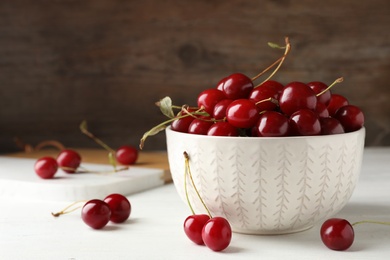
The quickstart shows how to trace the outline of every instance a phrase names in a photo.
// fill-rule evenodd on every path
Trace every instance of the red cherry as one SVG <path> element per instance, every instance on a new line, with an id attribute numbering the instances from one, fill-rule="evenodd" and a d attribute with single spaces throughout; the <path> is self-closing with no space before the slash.
<path id="1" fill-rule="evenodd" d="M 199 108 L 203 107 L 206 112 L 210 115 L 212 115 L 214 108 L 215 105 L 220 101 L 226 98 L 225 94 L 221 91 L 217 89 L 206 89 L 200 93 L 198 97 L 197 102 Z"/>
<path id="2" fill-rule="evenodd" d="M 217 85 L 217 89 L 223 91 L 223 92 L 226 96 L 226 98 L 235 100 L 236 99 L 247 98 L 249 94 L 252 90 L 254 86 L 252 80 L 248 77 L 245 75 L 241 73 L 234 73 L 229 76 L 222 79 Z"/>
<path id="3" fill-rule="evenodd" d="M 119 147 L 116 151 L 116 159 L 120 164 L 125 165 L 131 165 L 135 163 L 137 161 L 138 157 L 138 150 L 134 147 L 126 145 Z"/>
<path id="4" fill-rule="evenodd" d="M 335 218 L 326 220 L 321 227 L 320 234 L 322 241 L 327 247 L 331 249 L 340 251 L 348 249 L 353 243 L 354 239 L 354 230 L 351 224 L 347 220 L 343 219 Z"/>
<path id="5" fill-rule="evenodd" d="M 321 132 L 321 126 L 319 120 L 319 118 L 317 114 L 311 110 L 307 109 L 301 109 L 293 113 L 290 117 L 289 124 L 291 132 L 294 135 L 307 136 L 315 135 L 319 135 Z"/>
<path id="6" fill-rule="evenodd" d="M 231 99 L 226 99 L 219 101 L 214 107 L 213 113 L 212 114 L 213 118 L 217 120 L 221 120 L 225 118 L 226 118 L 226 110 L 227 108 L 233 100 Z"/>
<path id="7" fill-rule="evenodd" d="M 275 99 L 276 101 L 278 98 L 278 93 L 279 95 L 278 89 L 271 85 L 263 85 L 264 83 L 263 84 L 257 87 L 252 90 L 249 96 L 249 100 L 253 101 L 257 106 L 260 112 L 261 111 L 268 111 L 273 110 L 278 106 L 274 103 L 276 102 L 268 101 L 264 101 L 265 100 L 271 98 Z M 265 102 L 260 102 L 258 101 L 263 101 Z"/>
<path id="8" fill-rule="evenodd" d="M 208 121 L 204 119 L 194 119 L 189 126 L 188 131 L 189 134 L 193 134 L 206 135 L 209 129 L 213 123 L 212 121 Z"/>
<path id="9" fill-rule="evenodd" d="M 179 118 L 175 120 L 171 123 L 171 129 L 175 131 L 180 132 L 187 133 L 188 131 L 189 126 L 192 122 L 194 119 L 194 117 L 190 116 L 185 116 L 187 117 Z M 179 115 L 183 114 L 180 111 Z"/>
<path id="10" fill-rule="evenodd" d="M 225 218 L 221 217 L 214 217 L 207 221 L 202 230 L 202 238 L 204 242 L 207 247 L 214 251 L 221 251 L 228 247 L 231 241 L 232 236 L 232 232 L 231 227 L 229 223 Z"/>
<path id="11" fill-rule="evenodd" d="M 340 134 L 345 132 L 343 127 L 340 122 L 336 119 L 331 117 L 326 117 L 328 118 L 320 118 L 321 130 L 321 135 L 325 135 Z"/>
<path id="12" fill-rule="evenodd" d="M 310 82 L 306 84 L 313 90 L 316 95 L 320 93 L 323 92 L 321 95 L 317 96 L 318 103 L 319 102 L 323 104 L 326 105 L 329 103 L 331 96 L 331 91 L 329 90 L 322 92 L 327 89 L 328 87 L 327 85 L 321 82 L 315 81 L 314 82 Z"/>
<path id="13" fill-rule="evenodd" d="M 204 214 L 200 214 L 196 215 L 192 215 L 188 216 L 184 222 L 184 229 L 185 233 L 190 240 L 199 245 L 203 245 L 204 243 L 202 237 L 202 230 L 205 224 L 210 218 L 208 215 Z"/>
<path id="14" fill-rule="evenodd" d="M 115 194 L 115 193 L 107 196 L 104 200 L 108 205 L 111 211 L 110 221 L 114 222 L 115 223 L 121 223 L 125 221 L 129 218 L 131 211 L 131 205 L 127 198 L 124 196 L 120 194 Z"/>
<path id="15" fill-rule="evenodd" d="M 93 199 L 85 203 L 81 211 L 81 215 L 82 219 L 86 224 L 92 228 L 96 229 L 100 229 L 102 228 L 109 222 L 111 214 L 111 210 L 109 206 L 106 202 L 97 199 Z"/>
<path id="16" fill-rule="evenodd" d="M 316 114 L 317 113 L 320 118 L 322 118 L 329 117 L 329 113 L 327 107 L 324 103 L 319 102 L 318 101 L 315 109 Z"/>
<path id="17" fill-rule="evenodd" d="M 261 87 L 272 88 L 276 90 L 279 95 L 282 91 L 284 87 L 280 82 L 272 80 L 269 80 L 264 82 L 259 86 L 255 88 Z"/>
<path id="18" fill-rule="evenodd" d="M 289 129 L 289 125 L 288 118 L 282 114 L 278 112 L 274 111 L 265 111 L 260 117 L 257 124 L 256 125 L 256 136 L 271 137 L 277 137 L 284 136 L 288 135 Z"/>
<path id="19" fill-rule="evenodd" d="M 235 127 L 240 128 L 249 128 L 253 127 L 256 123 L 259 117 L 259 111 L 256 105 L 253 101 L 246 99 L 237 99 L 232 102 L 226 109 L 226 118 L 229 123 Z"/>
<path id="20" fill-rule="evenodd" d="M 37 175 L 42 178 L 44 179 L 48 179 L 53 178 L 58 169 L 58 165 L 57 160 L 51 157 L 42 157 L 35 162 L 34 169 Z"/>
<path id="21" fill-rule="evenodd" d="M 352 105 L 347 105 L 338 109 L 335 115 L 335 118 L 337 118 L 345 129 L 345 132 L 352 132 L 358 130 L 363 127 L 364 123 L 364 115 L 360 108 L 356 106 Z"/>
<path id="22" fill-rule="evenodd" d="M 219 122 L 217 122 L 212 125 L 209 129 L 207 135 L 212 136 L 238 136 L 239 134 L 237 128 L 233 126 L 230 123 L 223 121 Z"/>
<path id="23" fill-rule="evenodd" d="M 340 108 L 349 104 L 348 100 L 343 96 L 338 94 L 332 94 L 328 106 L 327 105 L 328 111 L 330 116 L 334 116 L 339 108 Z"/>
<path id="24" fill-rule="evenodd" d="M 80 165 L 81 163 L 81 157 L 78 152 L 75 151 L 70 149 L 66 149 L 61 151 L 57 158 L 57 162 L 60 168 L 62 168 L 64 172 L 69 173 L 75 173 L 75 172 Z"/>
<path id="25" fill-rule="evenodd" d="M 300 109 L 308 109 L 315 110 L 317 102 L 317 98 L 314 92 L 310 87 L 303 83 L 299 82 L 292 82 L 286 85 L 279 97 L 279 105 L 282 112 L 288 116 L 292 115 L 292 114 Z"/>

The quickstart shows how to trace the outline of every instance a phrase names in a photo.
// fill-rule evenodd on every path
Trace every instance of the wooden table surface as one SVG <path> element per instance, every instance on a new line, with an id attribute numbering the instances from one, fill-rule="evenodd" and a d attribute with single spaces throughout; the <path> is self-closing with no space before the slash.
<path id="1" fill-rule="evenodd" d="M 168 183 L 172 182 L 171 174 L 170 174 L 167 156 L 167 153 L 164 151 L 148 152 L 144 152 L 140 151 L 137 162 L 131 167 L 157 168 L 164 170 L 164 182 Z M 90 163 L 105 164 L 109 164 L 107 151 L 103 149 L 96 149 L 76 148 L 72 148 L 80 154 L 82 158 L 82 162 Z M 36 159 L 40 158 L 44 156 L 49 156 L 56 157 L 59 153 L 59 151 L 55 149 L 44 149 L 40 150 L 37 150 L 25 152 L 21 152 L 9 154 L 7 156 L 22 158 L 31 158 Z"/>

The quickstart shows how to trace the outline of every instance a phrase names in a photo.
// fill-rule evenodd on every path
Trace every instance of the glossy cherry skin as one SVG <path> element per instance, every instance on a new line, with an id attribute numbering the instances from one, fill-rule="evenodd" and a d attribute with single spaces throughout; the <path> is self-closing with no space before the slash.
<path id="1" fill-rule="evenodd" d="M 254 126 L 258 120 L 259 116 L 259 112 L 258 108 L 254 102 L 248 99 L 237 99 L 232 102 L 226 109 L 226 118 L 229 123 L 235 127 L 240 128 L 250 128 Z"/>
<path id="2" fill-rule="evenodd" d="M 210 115 L 212 115 L 214 108 L 215 105 L 220 101 L 226 98 L 225 94 L 221 91 L 217 89 L 206 89 L 200 93 L 198 97 L 197 102 L 199 108 L 203 107 L 206 112 Z"/>
<path id="3" fill-rule="evenodd" d="M 360 108 L 356 106 L 352 105 L 347 105 L 338 109 L 338 110 L 335 115 L 335 118 L 337 118 L 343 126 L 345 131 L 348 132 L 352 132 L 358 130 L 363 127 L 364 123 L 364 115 Z"/>
<path id="4" fill-rule="evenodd" d="M 210 119 L 203 119 L 199 118 L 201 119 L 194 119 L 189 126 L 188 131 L 189 134 L 193 134 L 206 135 L 209 129 L 213 123 Z"/>
<path id="5" fill-rule="evenodd" d="M 118 162 L 123 165 L 130 165 L 135 164 L 138 158 L 138 151 L 135 147 L 127 145 L 125 145 L 118 148 L 115 155 Z"/>
<path id="6" fill-rule="evenodd" d="M 213 118 L 217 120 L 221 120 L 225 118 L 226 118 L 226 110 L 227 108 L 233 100 L 231 99 L 226 99 L 219 101 L 214 107 L 213 113 L 212 114 Z"/>
<path id="7" fill-rule="evenodd" d="M 288 116 L 292 115 L 292 114 L 300 109 L 308 109 L 315 110 L 317 102 L 317 98 L 314 92 L 310 87 L 305 84 L 301 82 L 292 82 L 287 84 L 281 93 L 279 97 L 279 105 L 282 112 Z"/>
<path id="8" fill-rule="evenodd" d="M 202 230 L 204 226 L 206 223 L 210 218 L 208 215 L 204 214 L 198 214 L 196 215 L 191 215 L 186 218 L 184 222 L 184 229 L 185 233 L 190 240 L 199 245 L 203 245 L 204 243 L 202 237 Z"/>
<path id="9" fill-rule="evenodd" d="M 260 118 L 257 123 L 255 128 L 256 130 L 256 136 L 263 137 L 278 137 L 287 136 L 289 132 L 289 123 L 288 118 L 284 115 L 278 112 L 274 111 L 265 111 L 260 117 Z"/>
<path id="10" fill-rule="evenodd" d="M 69 173 L 75 173 L 78 167 L 80 166 L 81 162 L 81 157 L 79 153 L 73 150 L 69 149 L 66 149 L 61 151 L 57 158 L 57 160 L 59 167 L 65 167 L 63 168 L 62 168 L 64 172 Z"/>
<path id="11" fill-rule="evenodd" d="M 317 81 L 307 83 L 307 84 L 314 92 L 316 95 L 322 92 L 326 89 L 328 88 L 328 86 L 322 82 Z M 329 103 L 331 96 L 331 92 L 332 91 L 328 90 L 321 94 L 322 95 L 317 96 L 317 101 L 326 105 Z"/>
<path id="12" fill-rule="evenodd" d="M 338 218 L 332 218 L 325 221 L 322 225 L 320 230 L 320 234 L 322 241 L 327 247 L 331 249 L 340 251 L 348 249 L 353 243 L 354 239 L 354 230 L 351 224 L 347 220 Z"/>
<path id="13" fill-rule="evenodd" d="M 284 87 L 284 85 L 277 81 L 271 80 L 269 80 L 264 82 L 259 86 L 255 88 L 263 87 L 268 88 L 272 88 L 276 90 L 279 95 L 282 91 Z"/>
<path id="14" fill-rule="evenodd" d="M 336 119 L 332 117 L 329 117 L 325 118 L 320 118 L 321 130 L 321 135 L 328 135 L 337 134 L 341 134 L 345 132 L 343 127 L 340 122 Z"/>
<path id="15" fill-rule="evenodd" d="M 279 93 L 277 88 L 276 88 L 271 85 L 260 85 L 252 90 L 249 96 L 249 100 L 253 101 L 257 106 L 260 112 L 261 111 L 269 111 L 274 110 L 277 106 L 275 102 L 269 101 L 263 101 L 270 98 L 272 98 L 277 101 Z"/>
<path id="16" fill-rule="evenodd" d="M 289 121 L 290 133 L 293 135 L 305 136 L 320 135 L 321 133 L 321 126 L 319 120 L 319 118 L 317 114 L 311 110 L 307 109 L 300 109 L 291 115 Z"/>
<path id="17" fill-rule="evenodd" d="M 228 247 L 231 241 L 232 236 L 232 232 L 231 227 L 229 223 L 225 218 L 221 217 L 214 217 L 207 221 L 202 230 L 202 238 L 204 242 L 207 247 L 214 251 L 221 251 Z"/>
<path id="18" fill-rule="evenodd" d="M 252 80 L 248 77 L 245 75 L 241 73 L 234 73 L 229 76 L 222 79 L 217 85 L 217 89 L 223 91 L 223 92 L 228 99 L 234 99 L 232 100 L 238 99 L 247 98 L 252 90 L 254 86 Z"/>
<path id="19" fill-rule="evenodd" d="M 187 116 L 185 117 L 179 118 L 175 120 L 171 123 L 171 129 L 175 131 L 180 132 L 187 133 L 188 131 L 189 126 L 192 122 L 194 119 L 195 118 L 191 116 Z"/>
<path id="20" fill-rule="evenodd" d="M 53 178 L 58 169 L 58 165 L 57 160 L 51 157 L 42 157 L 35 162 L 34 169 L 37 175 L 40 177 L 44 179 L 49 179 Z"/>
<path id="21" fill-rule="evenodd" d="M 334 116 L 339 108 L 340 108 L 349 104 L 349 102 L 344 96 L 337 94 L 332 94 L 328 106 L 327 105 L 328 111 L 330 116 Z"/>
<path id="22" fill-rule="evenodd" d="M 320 118 L 325 118 L 330 116 L 329 113 L 329 112 L 326 105 L 320 102 L 317 102 L 316 109 L 315 107 L 315 112 L 317 113 Z"/>
<path id="23" fill-rule="evenodd" d="M 109 207 L 111 211 L 110 221 L 114 222 L 115 223 L 122 223 L 126 221 L 129 217 L 131 213 L 131 205 L 128 199 L 124 196 L 123 195 L 114 193 L 107 196 L 104 200 L 109 206 Z"/>
<path id="24" fill-rule="evenodd" d="M 82 220 L 89 226 L 94 229 L 100 229 L 104 227 L 109 222 L 111 215 L 111 210 L 109 206 L 106 202 L 97 199 L 93 199 L 85 203 L 83 207 L 82 206 L 81 214 Z"/>
<path id="25" fill-rule="evenodd" d="M 237 128 L 233 126 L 229 123 L 224 121 L 220 121 L 213 124 L 209 129 L 207 133 L 207 135 L 212 136 L 238 136 L 239 134 Z"/>

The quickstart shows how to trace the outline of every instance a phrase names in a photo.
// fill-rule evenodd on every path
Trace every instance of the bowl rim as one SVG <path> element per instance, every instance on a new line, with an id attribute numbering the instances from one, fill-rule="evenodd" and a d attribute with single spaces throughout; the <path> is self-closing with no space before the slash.
<path id="1" fill-rule="evenodd" d="M 359 129 L 355 131 L 340 134 L 326 135 L 322 135 L 300 136 L 295 136 L 273 137 L 255 137 L 233 136 L 210 136 L 206 135 L 192 134 L 181 132 L 175 131 L 171 129 L 171 126 L 169 126 L 165 128 L 165 132 L 172 133 L 176 135 L 188 136 L 192 138 L 207 139 L 213 139 L 213 140 L 217 139 L 238 140 L 286 140 L 301 139 L 328 138 L 330 139 L 336 136 L 346 136 L 360 134 L 364 134 L 366 130 L 364 126 Z"/>

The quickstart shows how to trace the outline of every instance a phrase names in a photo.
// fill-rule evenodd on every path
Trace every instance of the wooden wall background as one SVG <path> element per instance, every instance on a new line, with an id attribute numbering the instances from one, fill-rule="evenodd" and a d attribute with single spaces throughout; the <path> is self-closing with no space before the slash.
<path id="1" fill-rule="evenodd" d="M 34 145 L 44 140 L 55 139 L 70 147 L 96 147 L 95 143 L 80 133 L 78 126 L 83 119 L 88 120 L 90 130 L 114 148 L 125 143 L 136 145 L 144 132 L 164 119 L 153 103 L 168 94 L 176 104 L 193 104 L 198 93 L 205 88 L 213 87 L 223 77 L 234 72 L 241 72 L 252 76 L 273 62 L 282 52 L 268 48 L 267 41 L 284 44 L 284 37 L 289 36 L 292 46 L 292 52 L 275 79 L 282 82 L 319 80 L 328 83 L 343 75 L 346 81 L 333 90 L 344 95 L 364 110 L 366 117 L 367 136 L 366 143 L 369 147 L 390 145 L 390 32 L 390 2 L 386 0 L 361 0 L 357 1 L 341 0 L 318 1 L 266 0 L 262 1 L 234 0 L 227 1 L 217 0 L 169 0 L 165 1 L 149 0 L 45 0 L 2 0 L 0 4 L 0 152 L 10 152 L 20 149 L 15 145 L 14 138 L 19 137 L 27 143 Z M 164 134 L 148 139 L 145 150 L 165 149 Z"/>

